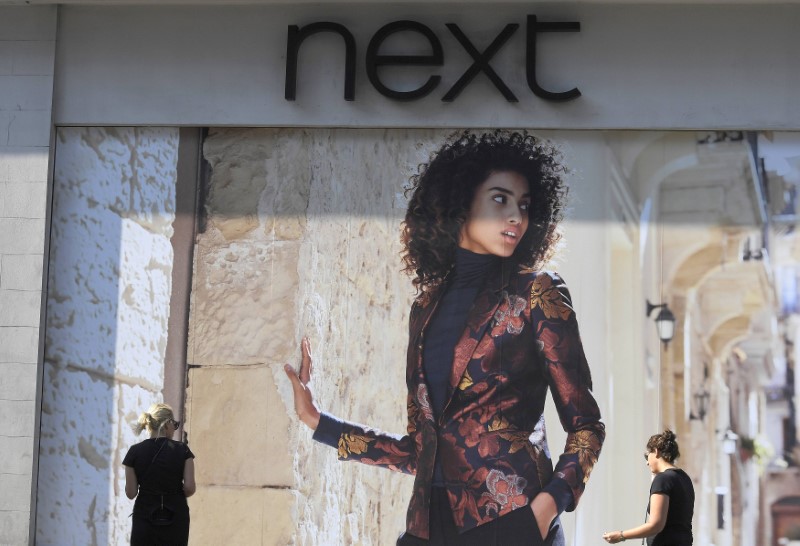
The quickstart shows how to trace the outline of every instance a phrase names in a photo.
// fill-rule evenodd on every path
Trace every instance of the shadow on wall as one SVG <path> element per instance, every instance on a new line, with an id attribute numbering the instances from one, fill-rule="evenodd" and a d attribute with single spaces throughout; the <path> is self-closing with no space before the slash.
<path id="1" fill-rule="evenodd" d="M 645 202 L 651 199 L 663 204 L 658 218 L 641 218 L 645 222 L 678 225 L 760 227 L 765 213 L 784 214 L 796 208 L 796 196 L 790 191 L 800 180 L 800 168 L 788 166 L 790 173 L 780 171 L 775 154 L 790 145 L 800 150 L 800 141 L 794 133 L 771 134 L 772 142 L 755 132 L 731 131 L 530 131 L 537 137 L 553 144 L 560 153 L 569 192 L 566 220 L 579 223 L 639 222 Z M 338 190 L 349 186 L 348 175 L 367 176 L 381 191 L 395 192 L 395 205 L 388 220 L 402 220 L 406 207 L 402 192 L 419 165 L 426 162 L 448 135 L 457 135 L 460 130 L 442 129 L 262 129 L 212 128 L 210 142 L 225 139 L 225 145 L 206 147 L 208 161 L 226 172 L 214 174 L 231 182 L 211 189 L 205 204 L 225 236 L 234 237 L 258 224 L 257 209 L 267 210 L 273 216 L 288 219 L 306 215 L 309 182 L 321 176 L 330 177 L 332 192 L 320 213 L 336 217 L 355 214 L 364 217 L 386 216 L 385 208 L 342 198 Z M 237 162 L 225 165 L 214 163 L 228 154 L 237 155 Z M 270 187 L 267 183 L 269 176 L 284 180 L 281 185 Z M 261 195 L 260 201 L 241 199 L 245 194 Z M 612 201 L 628 204 L 626 211 L 611 205 Z M 387 166 L 400 166 L 387 177 Z M 226 230 L 224 220 L 230 220 L 232 226 Z"/>
<path id="2" fill-rule="evenodd" d="M 128 447 L 139 440 L 128 425 L 153 402 L 161 399 L 171 284 L 172 252 L 170 241 L 174 211 L 178 129 L 122 128 L 61 128 L 57 133 L 51 232 L 51 248 L 47 298 L 37 510 L 36 543 L 43 545 L 80 544 L 128 544 L 132 503 L 125 497 L 122 458 Z"/>

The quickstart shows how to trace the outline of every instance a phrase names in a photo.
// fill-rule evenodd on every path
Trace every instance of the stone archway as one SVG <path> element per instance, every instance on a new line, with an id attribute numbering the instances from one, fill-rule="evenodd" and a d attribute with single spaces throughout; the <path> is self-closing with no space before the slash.
<path id="1" fill-rule="evenodd" d="M 773 525 L 773 546 L 779 546 L 778 540 L 783 537 L 788 537 L 795 540 L 800 540 L 800 496 L 787 496 L 779 499 L 772 504 L 770 508 Z"/>

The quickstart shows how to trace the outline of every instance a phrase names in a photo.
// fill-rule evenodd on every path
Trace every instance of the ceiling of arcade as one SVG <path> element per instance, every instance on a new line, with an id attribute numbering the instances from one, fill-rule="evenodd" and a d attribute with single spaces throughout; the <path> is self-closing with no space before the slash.
<path id="1" fill-rule="evenodd" d="M 749 148 L 744 141 L 710 146 L 696 145 L 691 161 L 685 161 L 686 167 L 673 172 L 662 181 L 659 190 L 662 264 L 670 306 L 678 320 L 674 342 L 675 362 L 682 362 L 683 332 L 682 324 L 691 304 L 694 330 L 714 358 L 725 358 L 738 343 L 746 341 L 751 352 L 757 354 L 768 352 L 771 345 L 770 327 L 773 313 L 761 311 L 774 308 L 776 300 L 764 254 L 758 252 L 762 246 L 761 213 L 753 182 Z"/>

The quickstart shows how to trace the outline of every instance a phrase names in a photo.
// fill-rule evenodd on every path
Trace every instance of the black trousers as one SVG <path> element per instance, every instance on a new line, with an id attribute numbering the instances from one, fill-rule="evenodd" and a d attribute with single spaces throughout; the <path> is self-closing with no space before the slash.
<path id="1" fill-rule="evenodd" d="M 455 526 L 446 490 L 439 487 L 433 487 L 431 493 L 430 522 L 430 540 L 425 540 L 404 532 L 398 539 L 396 546 L 561 546 L 565 544 L 563 532 L 557 519 L 553 523 L 546 539 L 542 540 L 535 517 L 529 506 L 521 507 L 499 518 L 460 534 Z"/>

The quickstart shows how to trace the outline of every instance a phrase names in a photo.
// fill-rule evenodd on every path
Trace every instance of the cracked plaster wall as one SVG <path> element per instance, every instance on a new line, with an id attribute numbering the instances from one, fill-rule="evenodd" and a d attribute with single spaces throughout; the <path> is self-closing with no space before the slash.
<path id="1" fill-rule="evenodd" d="M 286 362 L 298 364 L 300 338 L 310 336 L 315 366 L 312 388 L 320 409 L 399 434 L 405 431 L 405 399 L 404 376 L 408 313 L 413 293 L 409 278 L 401 272 L 399 228 L 406 204 L 401 191 L 418 164 L 427 159 L 431 142 L 439 143 L 446 132 L 422 130 L 271 129 L 213 129 L 204 144 L 204 154 L 213 169 L 206 205 L 207 229 L 197 240 L 189 339 L 190 381 L 187 404 L 187 423 L 197 461 L 199 487 L 192 515 L 192 544 L 217 544 L 234 527 L 242 544 L 393 544 L 404 525 L 406 504 L 412 483 L 411 477 L 363 465 L 338 462 L 335 450 L 312 441 L 310 431 L 295 420 L 289 384 L 281 367 Z M 219 509 L 236 504 L 236 510 Z"/>
<path id="2" fill-rule="evenodd" d="M 121 462 L 128 447 L 141 440 L 129 426 L 150 404 L 161 399 L 171 286 L 172 250 L 170 240 L 174 218 L 178 130 L 161 128 L 60 128 L 57 133 L 51 253 L 48 291 L 37 514 L 36 544 L 44 545 L 80 544 L 85 545 L 129 544 L 131 502 L 124 495 L 124 473 Z"/>

